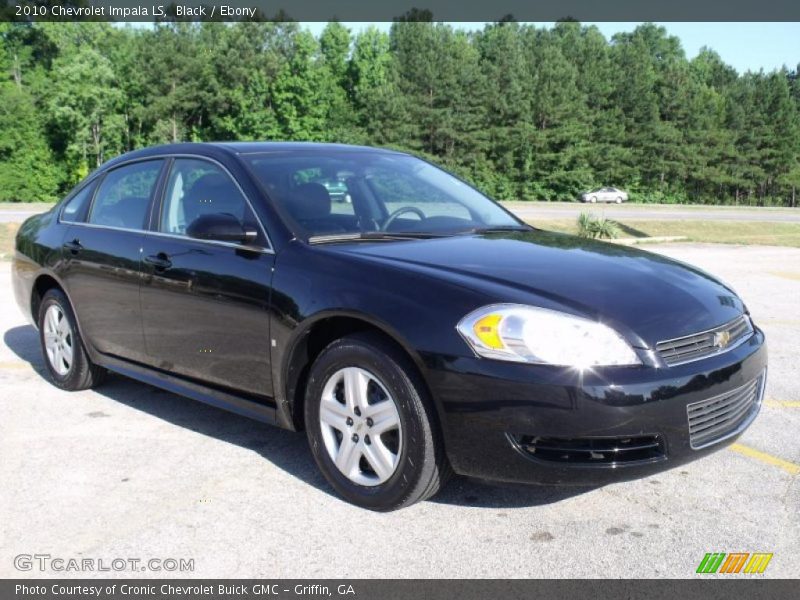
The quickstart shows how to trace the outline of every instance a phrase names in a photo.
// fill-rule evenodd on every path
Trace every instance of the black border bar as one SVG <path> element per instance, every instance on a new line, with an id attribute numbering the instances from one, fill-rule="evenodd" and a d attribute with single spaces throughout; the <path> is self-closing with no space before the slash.
<path id="1" fill-rule="evenodd" d="M 562 600 L 597 598 L 663 600 L 728 600 L 739 596 L 753 600 L 778 600 L 796 598 L 797 581 L 791 580 L 769 580 L 756 576 L 700 576 L 685 580 L 492 580 L 299 580 L 271 579 L 234 580 L 184 579 L 108 579 L 78 580 L 68 579 L 0 580 L 0 598 L 22 600 L 281 600 L 320 600 L 333 598 L 339 600 L 532 600 L 556 598 Z M 40 588 L 43 593 L 21 592 L 19 586 Z M 125 587 L 142 589 L 143 593 L 124 593 Z M 170 593 L 169 589 L 170 585 L 177 591 Z M 68 590 L 82 590 L 74 594 Z"/>
<path id="2" fill-rule="evenodd" d="M 72 21 L 93 20 L 140 22 L 181 19 L 207 21 L 263 20 L 268 19 L 308 21 L 386 22 L 403 17 L 413 20 L 430 20 L 456 22 L 473 22 L 498 21 L 509 17 L 517 21 L 549 22 L 569 18 L 585 22 L 619 21 L 696 22 L 800 22 L 800 0 L 471 0 L 276 0 L 96 0 L 0 0 L 0 20 L 34 20 Z M 178 15 L 177 7 L 198 9 L 202 6 L 202 14 Z M 111 8 L 137 10 L 126 16 L 118 12 L 112 16 Z M 239 10 L 238 15 L 224 15 L 223 6 Z M 158 14 L 158 6 L 166 18 Z"/>

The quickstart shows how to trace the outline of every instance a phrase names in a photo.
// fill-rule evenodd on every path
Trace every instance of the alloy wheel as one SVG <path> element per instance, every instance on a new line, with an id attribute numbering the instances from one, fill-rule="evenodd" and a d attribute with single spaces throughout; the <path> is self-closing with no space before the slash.
<path id="1" fill-rule="evenodd" d="M 354 483 L 365 486 L 377 486 L 389 480 L 396 470 L 402 448 L 403 438 L 399 412 L 394 400 L 377 377 L 364 369 L 356 367 L 346 367 L 335 372 L 325 383 L 320 401 L 319 417 L 324 445 L 329 456 L 341 473 Z"/>
<path id="2" fill-rule="evenodd" d="M 66 376 L 72 367 L 74 351 L 73 343 L 74 337 L 68 319 L 59 305 L 52 304 L 46 311 L 44 321 L 44 341 L 47 358 L 54 371 L 60 376 Z"/>

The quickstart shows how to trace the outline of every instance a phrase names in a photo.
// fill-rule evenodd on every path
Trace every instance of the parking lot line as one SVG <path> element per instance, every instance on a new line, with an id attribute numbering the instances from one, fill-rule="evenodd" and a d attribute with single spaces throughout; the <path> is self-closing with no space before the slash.
<path id="1" fill-rule="evenodd" d="M 800 281 L 800 273 L 793 272 L 789 271 L 769 271 L 769 274 L 778 277 L 791 280 L 796 280 Z"/>
<path id="2" fill-rule="evenodd" d="M 739 443 L 735 443 L 728 447 L 735 452 L 767 464 L 778 467 L 791 475 L 796 475 L 800 474 L 800 465 L 782 459 Z"/>
<path id="3" fill-rule="evenodd" d="M 763 322 L 770 326 L 775 326 L 779 325 L 784 326 L 795 326 L 800 325 L 800 320 L 796 319 L 777 319 L 766 317 Z"/>
<path id="4" fill-rule="evenodd" d="M 31 367 L 30 363 L 23 361 L 0 361 L 0 369 L 25 369 Z"/>
<path id="5" fill-rule="evenodd" d="M 791 401 L 771 400 L 767 400 L 763 403 L 768 407 L 789 408 L 800 408 L 800 401 Z"/>

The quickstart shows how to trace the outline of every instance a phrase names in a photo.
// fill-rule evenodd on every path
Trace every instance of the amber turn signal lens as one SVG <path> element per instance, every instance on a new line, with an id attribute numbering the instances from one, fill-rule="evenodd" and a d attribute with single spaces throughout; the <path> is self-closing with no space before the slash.
<path id="1" fill-rule="evenodd" d="M 478 339 L 488 347 L 494 349 L 503 349 L 505 346 L 499 334 L 499 326 L 503 317 L 500 315 L 490 314 L 476 321 L 473 328 Z"/>

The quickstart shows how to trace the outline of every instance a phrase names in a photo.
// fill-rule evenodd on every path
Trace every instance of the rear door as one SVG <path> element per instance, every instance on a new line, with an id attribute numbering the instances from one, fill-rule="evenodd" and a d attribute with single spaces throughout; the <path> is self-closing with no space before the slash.
<path id="1" fill-rule="evenodd" d="M 145 229 L 148 224 L 152 199 L 165 161 L 157 159 L 137 162 L 115 168 L 106 173 L 97 186 L 87 214 L 71 225 L 64 239 L 64 267 L 60 274 L 74 307 L 84 336 L 92 346 L 103 353 L 141 362 L 145 358 L 139 295 L 141 275 L 141 253 Z M 71 220 L 65 209 L 62 220 Z"/>
<path id="2" fill-rule="evenodd" d="M 264 232 L 241 189 L 231 175 L 220 164 L 200 158 L 176 158 L 172 163 L 152 229 L 144 238 L 142 300 L 143 324 L 149 363 L 158 368 L 204 383 L 268 399 L 273 396 L 270 362 L 269 305 L 274 256 Z M 186 235 L 187 227 L 198 217 L 214 213 L 225 213 L 235 216 L 247 229 L 259 231 L 256 242 L 246 246 L 235 243 L 192 239 Z"/>

